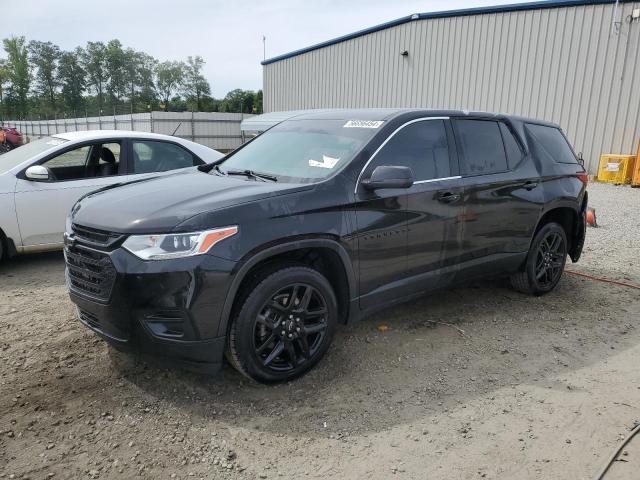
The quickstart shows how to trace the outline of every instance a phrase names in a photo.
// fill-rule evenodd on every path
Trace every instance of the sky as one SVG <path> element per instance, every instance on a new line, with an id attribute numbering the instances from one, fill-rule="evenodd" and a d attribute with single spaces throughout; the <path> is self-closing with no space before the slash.
<path id="1" fill-rule="evenodd" d="M 201 55 L 206 62 L 204 73 L 211 85 L 213 95 L 218 99 L 234 88 L 257 90 L 262 86 L 263 35 L 266 37 L 266 58 L 286 53 L 365 28 L 415 13 L 513 3 L 523 0 L 445 0 L 420 1 L 412 0 L 271 0 L 267 1 L 247 0 L 172 0 L 22 0 L 17 3 L 11 0 L 0 0 L 2 11 L 17 9 L 12 21 L 0 23 L 0 38 L 23 35 L 29 40 L 51 41 L 66 50 L 85 45 L 87 41 L 106 41 L 117 38 L 126 46 L 149 53 L 159 60 L 183 60 L 190 55 Z"/>

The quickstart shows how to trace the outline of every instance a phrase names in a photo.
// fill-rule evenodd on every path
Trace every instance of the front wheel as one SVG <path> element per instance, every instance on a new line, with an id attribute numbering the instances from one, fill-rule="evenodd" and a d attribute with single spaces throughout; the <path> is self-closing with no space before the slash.
<path id="1" fill-rule="evenodd" d="M 543 295 L 554 289 L 561 277 L 565 266 L 568 248 L 566 234 L 563 227 L 556 223 L 552 222 L 544 225 L 534 237 L 528 254 L 524 270 L 511 276 L 511 283 L 514 289 L 521 292 L 536 295 Z"/>
<path id="2" fill-rule="evenodd" d="M 331 342 L 338 316 L 337 301 L 333 290 L 327 279 L 317 271 L 306 267 L 297 266 L 284 268 L 263 276 L 250 292 L 246 292 L 238 313 L 233 320 L 228 337 L 227 358 L 238 371 L 255 380 L 264 383 L 282 382 L 298 377 L 316 365 L 326 352 Z"/>

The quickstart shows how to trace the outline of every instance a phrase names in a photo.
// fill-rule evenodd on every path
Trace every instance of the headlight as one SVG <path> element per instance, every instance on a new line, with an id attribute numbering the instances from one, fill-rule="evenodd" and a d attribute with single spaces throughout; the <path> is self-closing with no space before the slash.
<path id="1" fill-rule="evenodd" d="M 216 244 L 224 239 L 236 234 L 238 230 L 237 225 L 205 231 L 189 233 L 167 234 L 137 235 L 131 236 L 123 243 L 123 247 L 138 257 L 144 260 L 158 260 L 184 257 L 202 254 L 206 253 Z"/>

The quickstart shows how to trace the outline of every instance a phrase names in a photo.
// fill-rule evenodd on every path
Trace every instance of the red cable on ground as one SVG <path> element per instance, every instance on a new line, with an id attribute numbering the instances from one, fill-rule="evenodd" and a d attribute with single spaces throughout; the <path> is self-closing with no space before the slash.
<path id="1" fill-rule="evenodd" d="M 640 285 L 637 285 L 625 282 L 610 279 L 602 277 L 598 277 L 591 275 L 575 271 L 565 270 L 565 272 L 570 274 L 584 277 L 593 280 L 608 283 L 614 284 L 640 290 Z"/>

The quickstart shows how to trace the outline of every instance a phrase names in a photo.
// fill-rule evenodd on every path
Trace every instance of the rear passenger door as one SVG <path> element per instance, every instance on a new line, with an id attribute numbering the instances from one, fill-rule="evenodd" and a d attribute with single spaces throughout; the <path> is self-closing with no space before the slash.
<path id="1" fill-rule="evenodd" d="M 459 154 L 464 192 L 464 211 L 460 218 L 463 240 L 459 261 L 461 265 L 460 275 L 467 279 L 511 268 L 513 262 L 520 262 L 518 254 L 528 251 L 531 236 L 542 208 L 543 198 L 539 182 L 539 173 L 514 132 L 506 122 L 484 119 L 453 119 L 453 125 Z"/>

